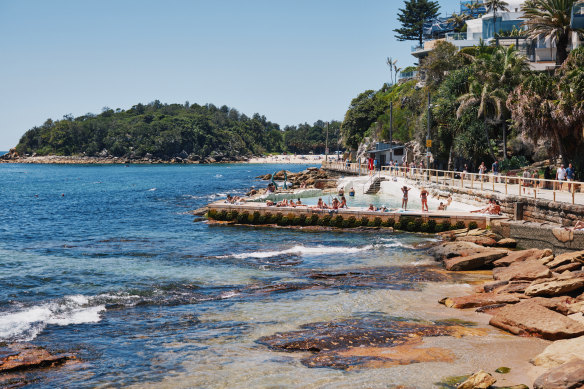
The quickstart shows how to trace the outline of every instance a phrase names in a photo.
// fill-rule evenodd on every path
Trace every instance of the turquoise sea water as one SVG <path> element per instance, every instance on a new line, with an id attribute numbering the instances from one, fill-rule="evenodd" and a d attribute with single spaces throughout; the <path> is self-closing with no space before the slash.
<path id="1" fill-rule="evenodd" d="M 306 369 L 292 355 L 272 352 L 254 342 L 258 337 L 311 322 L 393 312 L 392 304 L 402 304 L 399 313 L 420 317 L 420 312 L 404 310 L 416 295 L 423 301 L 424 283 L 400 270 L 433 263 L 415 244 L 433 239 L 427 235 L 320 232 L 212 225 L 194 221 L 188 211 L 231 194 L 242 194 L 253 185 L 266 185 L 253 177 L 283 168 L 300 172 L 306 165 L 131 165 L 101 166 L 0 164 L 1 196 L 0 235 L 0 343 L 30 341 L 54 351 L 74 352 L 83 363 L 27 374 L 31 388 L 163 385 L 169 387 L 263 387 L 278 386 L 303 387 L 314 379 L 326 385 L 353 380 L 367 386 L 396 378 L 390 369 L 368 375 L 361 371 L 350 375 L 330 369 Z M 310 272 L 386 267 L 388 281 L 371 285 L 338 285 L 328 288 L 304 288 Z M 285 287 L 270 291 L 275 284 Z"/>

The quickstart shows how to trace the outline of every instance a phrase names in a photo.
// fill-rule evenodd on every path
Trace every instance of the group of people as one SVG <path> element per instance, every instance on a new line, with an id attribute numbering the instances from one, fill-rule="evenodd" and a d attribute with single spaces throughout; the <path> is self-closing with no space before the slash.
<path id="1" fill-rule="evenodd" d="M 332 201 L 331 205 L 329 205 L 320 198 L 318 200 L 316 207 L 312 207 L 318 209 L 331 209 L 336 210 L 342 208 L 348 209 L 348 207 L 346 199 L 344 195 L 342 196 L 340 202 L 339 199 L 335 197 Z"/>
<path id="2" fill-rule="evenodd" d="M 267 200 L 266 203 L 267 206 L 286 207 L 291 207 L 295 208 L 295 207 L 304 205 L 302 203 L 300 198 L 299 197 L 295 203 L 293 199 L 287 200 L 289 199 L 284 199 L 278 202 L 275 202 L 271 200 Z"/>
<path id="3" fill-rule="evenodd" d="M 234 204 L 238 204 L 246 201 L 245 200 L 245 199 L 239 196 L 232 196 L 229 194 L 228 193 L 225 203 Z"/>

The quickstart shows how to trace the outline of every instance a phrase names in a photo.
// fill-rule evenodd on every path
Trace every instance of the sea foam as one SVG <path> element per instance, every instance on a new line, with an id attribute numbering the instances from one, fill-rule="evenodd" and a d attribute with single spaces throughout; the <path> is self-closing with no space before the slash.
<path id="1" fill-rule="evenodd" d="M 312 255 L 316 256 L 320 255 L 341 254 L 348 254 L 371 250 L 376 246 L 370 245 L 359 247 L 344 247 L 320 246 L 309 247 L 301 245 L 297 245 L 287 249 L 276 251 L 258 251 L 247 253 L 234 254 L 230 256 L 237 259 L 254 258 L 267 258 L 285 255 Z"/>
<path id="2" fill-rule="evenodd" d="M 57 300 L 7 313 L 0 314 L 0 340 L 7 341 L 28 341 L 33 340 L 48 324 L 63 326 L 72 324 L 95 323 L 101 320 L 100 313 L 106 310 L 104 305 L 89 305 L 89 300 L 86 296 L 80 295 L 73 295 Z"/>

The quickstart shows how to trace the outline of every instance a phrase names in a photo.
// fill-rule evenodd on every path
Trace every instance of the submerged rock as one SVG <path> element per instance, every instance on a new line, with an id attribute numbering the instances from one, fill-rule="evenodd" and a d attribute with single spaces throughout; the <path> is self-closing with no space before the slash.
<path id="1" fill-rule="evenodd" d="M 382 367 L 426 361 L 453 361 L 455 356 L 449 351 L 436 348 L 416 348 L 415 345 L 419 345 L 423 337 L 434 336 L 458 336 L 483 334 L 464 327 L 431 323 L 412 322 L 396 319 L 362 318 L 364 319 L 351 319 L 334 322 L 322 322 L 303 325 L 299 330 L 262 337 L 256 341 L 275 350 L 311 352 L 315 353 L 301 360 L 304 365 L 310 367 L 326 367 L 340 369 L 348 369 L 358 367 Z"/>
<path id="2" fill-rule="evenodd" d="M 0 373 L 13 372 L 36 368 L 46 367 L 50 367 L 65 363 L 68 360 L 76 358 L 71 354 L 63 354 L 53 355 L 44 349 L 27 343 L 21 343 L 19 344 L 13 344 L 6 348 L 0 348 Z"/>
<path id="3" fill-rule="evenodd" d="M 451 298 L 443 300 L 445 306 L 460 309 L 470 308 L 474 308 L 502 304 L 514 304 L 520 301 L 516 296 L 505 294 L 485 293 L 480 294 L 476 294 Z"/>

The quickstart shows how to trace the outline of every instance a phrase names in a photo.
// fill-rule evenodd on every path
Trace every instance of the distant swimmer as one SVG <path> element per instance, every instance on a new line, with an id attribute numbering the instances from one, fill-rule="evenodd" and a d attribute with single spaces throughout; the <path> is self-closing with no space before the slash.
<path id="1" fill-rule="evenodd" d="M 355 194 L 355 191 L 353 187 L 352 186 L 349 192 L 349 196 L 353 196 L 354 198 Z"/>

